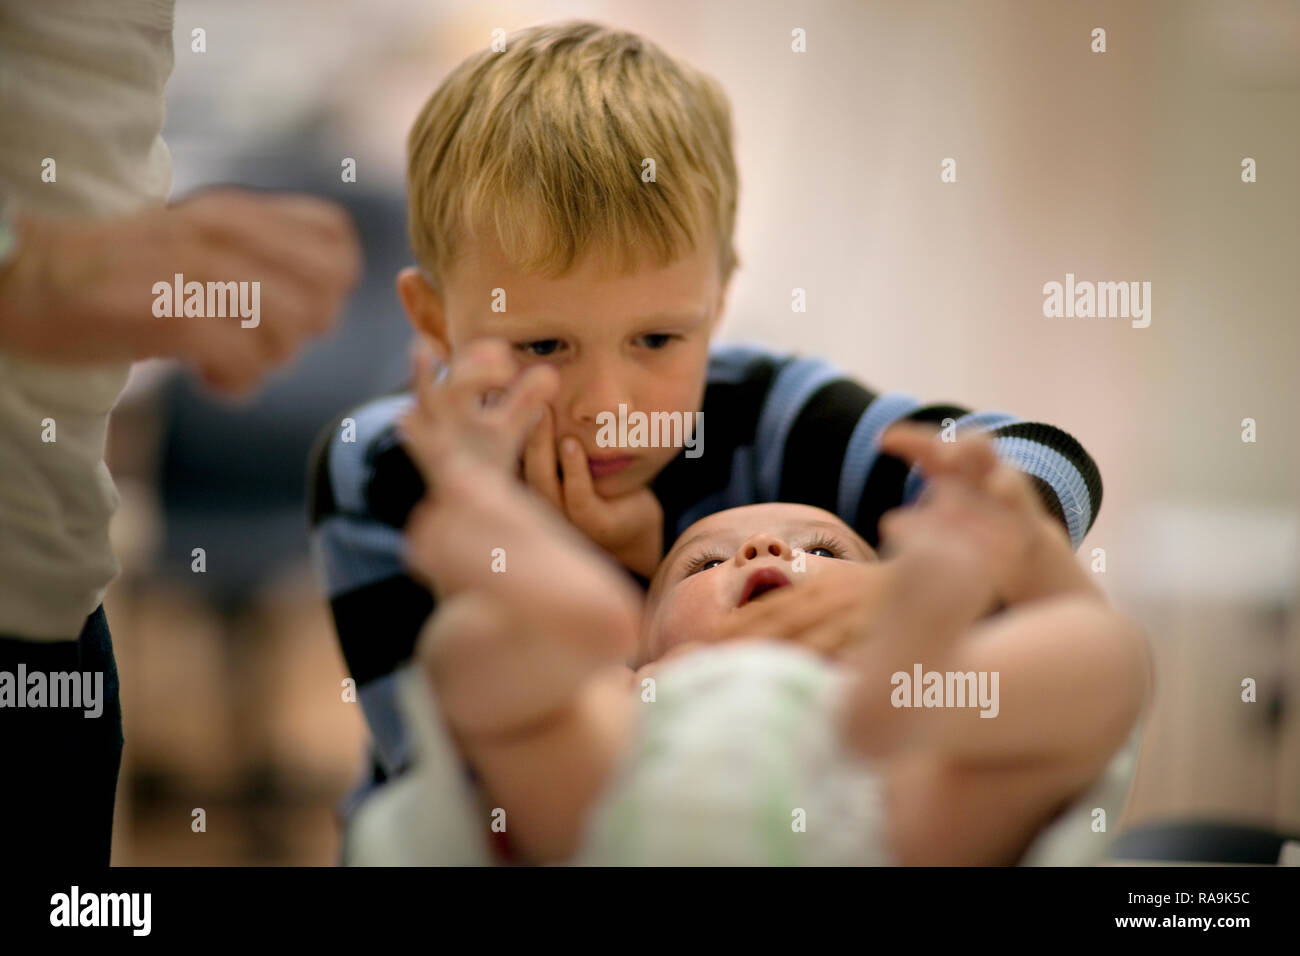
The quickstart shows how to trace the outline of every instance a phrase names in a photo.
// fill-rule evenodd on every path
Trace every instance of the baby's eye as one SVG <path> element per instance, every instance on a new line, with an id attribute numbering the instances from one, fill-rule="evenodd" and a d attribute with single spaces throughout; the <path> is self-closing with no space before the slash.
<path id="1" fill-rule="evenodd" d="M 691 576 L 701 571 L 707 570 L 723 563 L 727 560 L 725 557 L 700 557 L 691 562 L 686 571 L 685 576 Z"/>
<path id="2" fill-rule="evenodd" d="M 545 339 L 528 342 L 517 343 L 516 348 L 531 355 L 539 357 L 545 357 L 554 353 L 558 348 L 560 344 L 559 340 L 555 339 Z"/>
<path id="3" fill-rule="evenodd" d="M 805 553 L 814 554 L 834 559 L 844 558 L 847 552 L 842 544 L 828 535 L 818 534 L 806 543 Z"/>

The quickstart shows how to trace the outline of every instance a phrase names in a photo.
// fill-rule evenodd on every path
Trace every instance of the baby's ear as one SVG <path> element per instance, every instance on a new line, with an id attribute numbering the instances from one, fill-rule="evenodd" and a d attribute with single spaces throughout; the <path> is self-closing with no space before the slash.
<path id="1" fill-rule="evenodd" d="M 428 340 L 433 348 L 444 357 L 451 355 L 446 316 L 441 296 L 421 270 L 411 266 L 400 270 L 396 278 L 396 291 L 410 322 L 416 331 Z"/>

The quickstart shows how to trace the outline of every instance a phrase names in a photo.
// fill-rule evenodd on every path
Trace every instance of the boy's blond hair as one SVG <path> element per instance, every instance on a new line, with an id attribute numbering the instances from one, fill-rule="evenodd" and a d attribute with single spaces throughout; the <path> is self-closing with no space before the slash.
<path id="1" fill-rule="evenodd" d="M 717 82 L 635 35 L 581 20 L 525 28 L 507 37 L 505 52 L 480 51 L 457 66 L 426 103 L 408 135 L 408 233 L 417 262 L 438 289 L 466 243 L 483 229 L 494 234 L 512 267 L 556 279 L 594 250 L 605 269 L 618 262 L 629 272 L 648 248 L 664 267 L 711 236 L 716 242 L 723 285 L 738 262 L 733 243 L 738 188 L 729 101 Z M 655 182 L 642 181 L 645 158 L 655 160 Z"/>

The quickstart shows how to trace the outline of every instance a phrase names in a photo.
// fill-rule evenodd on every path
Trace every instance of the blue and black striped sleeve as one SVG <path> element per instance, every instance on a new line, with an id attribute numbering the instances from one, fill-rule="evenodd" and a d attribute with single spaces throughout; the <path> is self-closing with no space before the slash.
<path id="1" fill-rule="evenodd" d="M 403 528 L 411 510 L 424 494 L 423 480 L 399 443 L 396 422 L 413 401 L 409 393 L 376 399 L 333 422 L 316 440 L 309 468 L 309 497 L 312 561 L 325 590 L 347 668 L 357 686 L 357 694 L 373 739 L 375 754 L 384 776 L 393 776 L 404 770 L 411 754 L 397 706 L 396 670 L 412 656 L 419 633 L 435 605 L 432 593 L 408 575 L 403 564 Z"/>
<path id="2" fill-rule="evenodd" d="M 1061 523 L 1076 550 L 1095 520 L 1102 498 L 1101 478 L 1095 462 L 1076 439 L 1060 428 L 996 411 L 974 411 L 955 403 L 926 404 L 906 392 L 874 392 L 824 359 L 776 354 L 756 346 L 717 346 L 711 358 L 709 387 L 706 393 L 706 433 L 720 448 L 709 447 L 705 457 L 716 453 L 729 460 L 714 465 L 725 489 L 686 509 L 674 532 L 709 510 L 749 501 L 793 501 L 819 506 L 840 516 L 873 546 L 878 546 L 878 521 L 887 510 L 916 501 L 925 486 L 918 469 L 880 451 L 879 437 L 887 427 L 902 420 L 941 425 L 951 418 L 958 434 L 976 432 L 989 436 L 999 457 L 1028 475 L 1049 513 Z M 669 493 L 686 483 L 667 480 L 659 486 Z"/>

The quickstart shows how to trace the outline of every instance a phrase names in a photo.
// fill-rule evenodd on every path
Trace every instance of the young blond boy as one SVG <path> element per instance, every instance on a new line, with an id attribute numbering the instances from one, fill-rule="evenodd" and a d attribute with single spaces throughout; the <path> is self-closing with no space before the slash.
<path id="1" fill-rule="evenodd" d="M 819 359 L 776 354 L 754 346 L 710 346 L 738 260 L 733 240 L 738 193 L 729 102 L 717 83 L 638 36 L 583 21 L 529 27 L 507 38 L 506 52 L 479 51 L 456 68 L 426 103 L 408 136 L 409 232 L 416 265 L 397 276 L 398 295 L 418 335 L 450 364 L 450 376 L 484 395 L 505 386 L 520 366 L 553 366 L 557 387 L 524 450 L 519 476 L 645 585 L 665 546 L 695 520 L 724 508 L 766 501 L 799 502 L 835 513 L 873 546 L 884 512 L 915 500 L 924 487 L 919 471 L 879 448 L 880 433 L 895 421 L 943 424 L 988 435 L 1001 459 L 1026 473 L 1050 515 L 1077 549 L 1100 508 L 1101 484 L 1096 465 L 1075 439 L 1053 426 L 867 389 Z M 372 785 L 404 770 L 411 747 L 394 699 L 395 673 L 410 657 L 435 597 L 408 573 L 402 557 L 403 527 L 426 487 L 400 442 L 395 422 L 413 403 L 410 393 L 381 398 L 345 414 L 323 434 L 312 466 L 312 541 L 345 657 L 373 736 Z M 708 442 L 699 458 L 672 447 L 606 448 L 596 443 L 600 416 L 622 407 L 645 413 L 705 414 Z M 513 343 L 514 358 L 472 362 L 477 340 L 496 335 Z"/>

